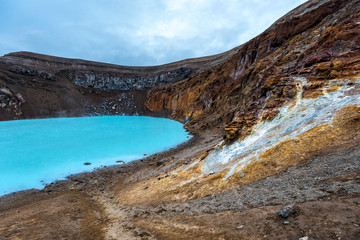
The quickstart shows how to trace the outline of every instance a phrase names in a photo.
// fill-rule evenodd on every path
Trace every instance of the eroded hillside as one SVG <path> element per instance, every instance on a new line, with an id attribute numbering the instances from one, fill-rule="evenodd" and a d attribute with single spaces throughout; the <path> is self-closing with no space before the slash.
<path id="1" fill-rule="evenodd" d="M 160 66 L 146 67 L 132 67 L 107 64 L 74 59 L 67 59 L 26 52 L 10 53 L 0 58 L 0 120 L 47 117 L 65 117 L 89 115 L 147 115 L 152 113 L 144 105 L 149 90 L 155 87 L 176 82 L 190 76 L 210 66 L 223 62 L 237 51 L 236 48 L 227 52 L 212 56 L 181 61 Z"/>
<path id="2" fill-rule="evenodd" d="M 336 151 L 345 145 L 349 147 L 357 145 L 359 141 L 359 110 L 360 98 L 359 94 L 360 72 L 360 1 L 310 1 L 283 17 L 262 34 L 239 48 L 239 52 L 227 61 L 184 80 L 153 90 L 145 105 L 153 111 L 167 109 L 171 109 L 173 118 L 185 120 L 190 128 L 194 126 L 203 130 L 217 126 L 224 127 L 224 136 L 225 140 L 193 156 L 189 165 L 175 170 L 172 178 L 164 183 L 160 181 L 150 187 L 143 193 L 139 190 L 147 183 L 137 184 L 139 188 L 131 187 L 133 194 L 122 194 L 125 203 L 145 202 L 149 199 L 184 201 L 231 189 L 282 171 L 290 166 L 305 162 L 313 157 Z M 152 188 L 160 189 L 151 191 Z"/>

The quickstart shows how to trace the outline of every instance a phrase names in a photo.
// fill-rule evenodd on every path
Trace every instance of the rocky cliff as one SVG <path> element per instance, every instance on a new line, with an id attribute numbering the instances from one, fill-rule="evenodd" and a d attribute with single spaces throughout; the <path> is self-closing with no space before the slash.
<path id="1" fill-rule="evenodd" d="M 223 62 L 237 51 L 236 48 L 222 54 L 195 59 L 190 59 L 160 66 L 146 67 L 134 67 L 122 66 L 72 59 L 68 59 L 25 52 L 10 53 L 0 58 L 0 120 L 41 117 L 74 116 L 102 114 L 120 115 L 124 114 L 131 115 L 138 114 L 142 115 L 151 113 L 143 104 L 150 89 L 179 81 L 189 77 L 195 73 L 214 65 Z"/>
<path id="2" fill-rule="evenodd" d="M 153 89 L 146 103 L 147 107 L 155 112 L 164 109 L 171 109 L 174 118 L 190 121 L 190 125 L 197 123 L 207 126 L 225 125 L 225 131 L 228 139 L 241 138 L 249 134 L 249 130 L 260 117 L 269 120 L 275 116 L 279 107 L 294 99 L 298 91 L 296 78 L 301 77 L 309 80 L 304 93 L 307 97 L 320 95 L 321 89 L 330 79 L 356 78 L 359 73 L 359 1 L 309 1 L 281 18 L 263 33 L 245 44 L 239 47 L 238 52 L 225 62 L 210 68 L 183 81 Z"/>
<path id="3" fill-rule="evenodd" d="M 193 75 L 185 80 L 152 89 L 145 104 L 151 111 L 171 110 L 173 118 L 185 121 L 189 128 L 202 130 L 220 128 L 223 132 L 224 140 L 202 152 L 192 156 L 188 167 L 180 168 L 173 171 L 181 173 L 168 180 L 166 188 L 161 182 L 151 185 L 159 191 L 146 190 L 147 195 L 140 191 L 141 185 L 132 189 L 132 194 L 123 194 L 122 201 L 127 204 L 133 201 L 144 202 L 155 198 L 165 202 L 167 198 L 177 201 L 203 197 L 217 191 L 222 192 L 282 171 L 290 166 L 305 162 L 313 157 L 358 144 L 359 125 L 360 53 L 360 1 L 309 1 L 281 18 L 262 34 L 238 48 L 238 52 L 224 62 Z"/>

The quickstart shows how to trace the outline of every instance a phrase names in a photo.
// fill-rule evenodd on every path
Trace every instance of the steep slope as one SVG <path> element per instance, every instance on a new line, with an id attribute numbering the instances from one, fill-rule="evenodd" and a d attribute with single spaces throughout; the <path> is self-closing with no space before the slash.
<path id="1" fill-rule="evenodd" d="M 159 85 L 164 85 L 184 79 L 205 68 L 222 62 L 237 52 L 236 48 L 227 52 L 212 56 L 181 61 L 160 66 L 146 67 L 130 67 L 72 59 L 61 58 L 26 52 L 20 52 L 8 54 L 0 58 L 0 120 L 47 117 L 94 115 L 108 115 L 135 114 L 146 115 L 152 113 L 143 105 L 148 90 Z"/>
<path id="2" fill-rule="evenodd" d="M 153 178 L 129 187 L 119 193 L 119 201 L 125 204 L 146 204 L 158 201 L 185 201 L 228 190 L 282 171 L 288 167 L 307 161 L 313 157 L 349 148 L 358 144 L 359 140 L 360 68 L 360 13 L 360 1 L 309 1 L 285 16 L 274 24 L 262 34 L 240 47 L 238 52 L 227 61 L 184 80 L 152 90 L 146 103 L 147 107 L 153 111 L 170 109 L 174 118 L 186 121 L 189 128 L 206 130 L 205 129 L 223 125 L 225 140 L 190 157 L 187 166 L 173 169 L 171 179 L 154 182 Z M 151 186 L 144 191 L 144 186 Z"/>
<path id="3" fill-rule="evenodd" d="M 242 119 L 256 118 L 260 109 L 265 109 L 269 117 L 273 116 L 272 111 L 287 101 L 295 98 L 297 90 L 294 77 L 303 77 L 312 81 L 305 94 L 322 87 L 330 79 L 353 77 L 358 74 L 359 62 L 359 24 L 359 5 L 357 1 L 309 1 L 280 19 L 262 34 L 240 47 L 237 53 L 227 61 L 182 81 L 153 90 L 147 102 L 147 106 L 152 110 L 171 109 L 175 118 L 191 120 L 193 124 L 203 118 L 207 123 L 222 124 L 228 124 L 228 137 L 232 138 L 238 129 L 242 129 L 242 125 L 251 123 Z"/>

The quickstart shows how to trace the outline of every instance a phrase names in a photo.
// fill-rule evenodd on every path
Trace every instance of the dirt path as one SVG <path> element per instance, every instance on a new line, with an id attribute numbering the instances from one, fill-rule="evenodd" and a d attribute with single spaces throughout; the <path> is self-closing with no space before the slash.
<path id="1" fill-rule="evenodd" d="M 316 158 L 304 164 L 292 167 L 281 173 L 228 192 L 199 199 L 189 201 L 183 204 L 164 204 L 153 206 L 140 206 L 132 207 L 118 205 L 112 196 L 107 195 L 108 200 L 102 199 L 111 214 L 113 221 L 112 227 L 116 226 L 117 233 L 121 234 L 124 230 L 132 233 L 131 239 L 194 239 L 258 239 L 262 238 L 275 239 L 296 239 L 307 235 L 312 239 L 360 239 L 360 233 L 360 160 L 360 145 L 347 151 Z M 279 211 L 287 204 L 292 204 L 296 214 L 286 219 L 279 217 Z M 114 228 L 108 230 L 113 233 Z M 119 224 L 114 226 L 114 222 Z M 123 222 L 119 223 L 120 218 Z M 289 224 L 285 225 L 286 220 Z"/>

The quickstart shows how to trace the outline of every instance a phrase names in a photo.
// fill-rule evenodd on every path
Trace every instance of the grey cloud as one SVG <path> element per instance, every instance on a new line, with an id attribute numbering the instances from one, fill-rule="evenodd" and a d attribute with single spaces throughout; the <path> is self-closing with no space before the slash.
<path id="1" fill-rule="evenodd" d="M 220 53 L 241 44 L 260 33 L 282 15 L 305 1 L 301 0 L 280 0 L 275 2 L 255 0 L 176 0 L 136 0 L 130 1 L 108 0 L 104 1 L 88 0 L 71 1 L 67 0 L 2 0 L 0 14 L 6 22 L 0 25 L 0 55 L 15 51 L 32 51 L 51 55 L 92 60 L 127 65 L 156 65 L 188 58 Z"/>

